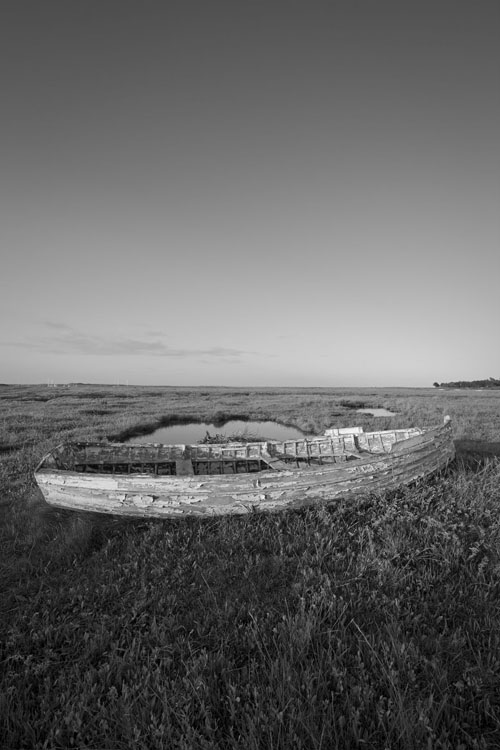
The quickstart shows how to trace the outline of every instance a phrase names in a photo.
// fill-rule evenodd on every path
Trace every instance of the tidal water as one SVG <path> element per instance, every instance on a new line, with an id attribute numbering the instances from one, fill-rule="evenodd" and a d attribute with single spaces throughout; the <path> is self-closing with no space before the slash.
<path id="1" fill-rule="evenodd" d="M 355 410 L 361 413 L 370 414 L 376 417 L 391 416 L 395 416 L 395 413 L 383 408 L 364 408 L 360 409 Z"/>
<path id="2" fill-rule="evenodd" d="M 217 426 L 211 423 L 191 423 L 160 428 L 151 433 L 130 438 L 126 443 L 161 443 L 173 445 L 178 444 L 195 444 L 204 438 L 208 432 L 213 436 L 221 434 L 229 436 L 240 435 L 252 437 L 256 435 L 256 439 L 287 440 L 301 439 L 305 436 L 299 429 L 282 425 L 272 421 L 254 421 L 232 420 Z"/>

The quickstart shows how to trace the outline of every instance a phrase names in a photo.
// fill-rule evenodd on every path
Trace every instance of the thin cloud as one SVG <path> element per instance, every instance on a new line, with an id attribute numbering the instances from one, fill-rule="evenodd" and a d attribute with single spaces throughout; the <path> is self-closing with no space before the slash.
<path id="1" fill-rule="evenodd" d="M 234 348 L 217 346 L 202 349 L 192 348 L 181 348 L 171 347 L 159 338 L 144 337 L 144 339 L 87 335 L 68 325 L 45 320 L 43 325 L 52 330 L 50 334 L 40 335 L 33 339 L 20 342 L 9 342 L 9 345 L 52 354 L 72 354 L 106 356 L 127 355 L 144 355 L 175 358 L 201 357 L 218 358 L 239 358 L 252 352 Z"/>

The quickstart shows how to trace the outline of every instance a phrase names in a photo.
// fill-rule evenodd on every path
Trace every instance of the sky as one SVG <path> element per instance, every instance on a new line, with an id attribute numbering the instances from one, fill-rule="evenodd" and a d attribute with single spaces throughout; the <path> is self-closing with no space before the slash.
<path id="1" fill-rule="evenodd" d="M 500 377 L 500 44 L 500 4 L 495 0 L 346 1 L 342 2 L 236 0 L 201 2 L 4 0 L 0 6 L 0 383 L 81 382 L 174 385 L 335 386 L 432 386 L 433 382 Z"/>

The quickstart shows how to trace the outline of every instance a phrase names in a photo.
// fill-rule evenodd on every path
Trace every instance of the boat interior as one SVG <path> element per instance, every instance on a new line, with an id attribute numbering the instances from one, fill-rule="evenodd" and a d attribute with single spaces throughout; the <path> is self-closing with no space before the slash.
<path id="1" fill-rule="evenodd" d="M 424 431 L 417 428 L 364 433 L 360 427 L 326 430 L 325 436 L 280 442 L 268 441 L 249 443 L 236 443 L 184 445 L 101 443 L 81 443 L 63 444 L 57 447 L 43 459 L 37 470 L 79 472 L 94 474 L 142 474 L 161 476 L 241 474 L 275 470 L 301 469 L 358 460 L 371 454 L 392 453 L 395 445 L 422 435 Z"/>

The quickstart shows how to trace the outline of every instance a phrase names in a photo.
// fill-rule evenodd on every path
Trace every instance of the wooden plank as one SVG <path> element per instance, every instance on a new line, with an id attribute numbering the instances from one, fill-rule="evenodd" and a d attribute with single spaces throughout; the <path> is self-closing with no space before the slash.
<path id="1" fill-rule="evenodd" d="M 276 470 L 283 470 L 290 471 L 290 464 L 282 460 L 277 457 L 272 457 L 271 455 L 262 453 L 262 458 L 268 465 L 271 469 Z"/>
<path id="2" fill-rule="evenodd" d="M 194 475 L 194 471 L 193 466 L 191 459 L 177 459 L 175 463 L 176 463 L 176 472 L 177 476 L 185 476 Z"/>
<path id="3" fill-rule="evenodd" d="M 404 440 L 393 443 L 391 451 L 391 454 L 394 455 L 400 454 L 411 450 L 420 445 L 426 445 L 434 440 L 432 437 L 427 438 L 421 435 L 411 437 Z"/>
<path id="4" fill-rule="evenodd" d="M 325 434 L 332 437 L 336 437 L 344 435 L 353 434 L 359 435 L 363 433 L 363 427 L 359 426 L 354 427 L 340 428 L 332 428 L 325 430 Z"/>

